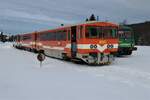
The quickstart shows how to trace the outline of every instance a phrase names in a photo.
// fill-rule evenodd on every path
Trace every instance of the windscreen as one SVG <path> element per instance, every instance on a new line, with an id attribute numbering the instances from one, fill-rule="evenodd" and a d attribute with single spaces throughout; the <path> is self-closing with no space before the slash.
<path id="1" fill-rule="evenodd" d="M 115 28 L 107 27 L 90 27 L 92 26 L 86 28 L 86 38 L 115 38 L 116 36 L 117 30 Z"/>

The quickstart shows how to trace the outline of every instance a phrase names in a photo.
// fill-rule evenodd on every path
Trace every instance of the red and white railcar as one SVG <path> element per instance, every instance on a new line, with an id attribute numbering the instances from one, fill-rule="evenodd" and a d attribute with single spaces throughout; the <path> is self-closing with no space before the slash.
<path id="1" fill-rule="evenodd" d="M 31 51 L 31 50 L 36 51 L 36 42 L 35 44 L 36 40 L 37 36 L 36 37 L 36 32 L 32 33 L 28 33 L 17 35 L 16 42 L 15 43 L 15 47 L 22 49 L 25 49 Z"/>
<path id="2" fill-rule="evenodd" d="M 45 55 L 62 59 L 67 59 L 65 58 L 81 60 L 89 64 L 99 64 L 108 63 L 112 62 L 114 58 L 114 54 L 117 52 L 118 48 L 118 42 L 117 31 L 118 25 L 116 24 L 111 23 L 107 22 L 103 22 L 91 21 L 93 22 L 88 22 L 80 24 L 65 26 L 55 29 L 43 31 L 20 35 L 20 39 L 17 44 L 18 44 L 23 47 L 31 50 L 35 50 L 41 52 L 43 52 Z M 23 37 L 29 37 L 27 38 L 23 39 L 25 38 Z"/>

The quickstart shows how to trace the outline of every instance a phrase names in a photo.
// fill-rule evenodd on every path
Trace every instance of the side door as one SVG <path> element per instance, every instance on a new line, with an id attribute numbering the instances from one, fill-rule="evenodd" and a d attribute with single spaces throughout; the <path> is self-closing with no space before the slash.
<path id="1" fill-rule="evenodd" d="M 77 27 L 76 26 L 72 26 L 71 29 L 71 57 L 74 58 L 76 57 L 77 49 L 77 34 L 76 36 L 77 31 Z"/>

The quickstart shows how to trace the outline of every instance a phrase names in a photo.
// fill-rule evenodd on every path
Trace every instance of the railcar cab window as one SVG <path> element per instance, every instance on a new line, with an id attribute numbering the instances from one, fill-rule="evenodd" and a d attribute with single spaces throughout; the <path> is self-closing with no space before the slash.
<path id="1" fill-rule="evenodd" d="M 86 34 L 86 38 L 115 38 L 116 36 L 117 30 L 114 28 L 107 27 L 109 28 L 105 27 L 87 27 Z"/>
<path id="2" fill-rule="evenodd" d="M 101 37 L 102 31 L 100 27 L 87 27 L 86 30 L 87 28 L 86 33 L 86 37 L 89 38 L 97 38 Z"/>
<path id="3" fill-rule="evenodd" d="M 103 37 L 104 38 L 115 38 L 117 35 L 117 29 L 109 28 L 104 28 L 102 29 Z"/>

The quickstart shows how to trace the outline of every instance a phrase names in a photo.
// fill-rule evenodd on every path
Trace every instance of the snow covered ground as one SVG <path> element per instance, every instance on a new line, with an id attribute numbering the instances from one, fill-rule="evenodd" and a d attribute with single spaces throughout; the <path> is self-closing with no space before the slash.
<path id="1" fill-rule="evenodd" d="M 36 59 L 37 55 L 29 52 L 14 49 L 10 43 L 0 43 L 0 100 L 148 100 L 150 97 L 150 55 L 149 50 L 150 52 L 150 47 L 138 47 L 138 51 L 133 53 L 133 55 L 119 58 L 116 58 L 115 62 L 108 66 L 96 66 L 98 67 L 83 65 L 75 64 L 71 62 L 62 61 L 57 59 L 50 58 L 46 58 L 43 64 L 43 68 L 40 68 L 39 63 Z"/>

